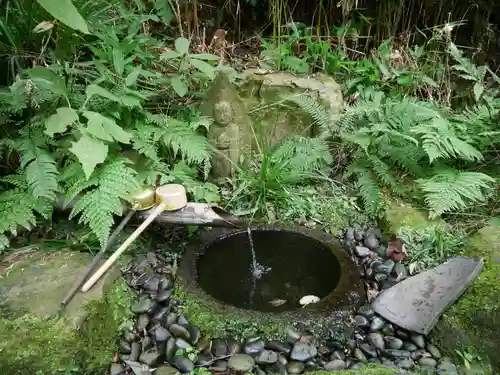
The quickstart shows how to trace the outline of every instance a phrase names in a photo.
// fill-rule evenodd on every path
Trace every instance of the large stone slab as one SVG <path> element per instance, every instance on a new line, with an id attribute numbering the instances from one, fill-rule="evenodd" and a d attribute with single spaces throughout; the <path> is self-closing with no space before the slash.
<path id="1" fill-rule="evenodd" d="M 17 317 L 27 314 L 32 314 L 42 318 L 58 316 L 60 308 L 60 302 L 91 260 L 91 255 L 65 249 L 60 251 L 49 253 L 40 251 L 11 256 L 11 259 L 4 260 L 3 266 L 0 270 L 0 311 L 4 316 Z M 67 317 L 67 322 L 74 327 L 80 326 L 87 314 L 86 306 L 90 301 L 102 298 L 106 290 L 120 273 L 116 267 L 101 278 L 89 292 L 85 293 L 78 292 L 66 308 L 63 315 Z"/>
<path id="2" fill-rule="evenodd" d="M 483 267 L 483 260 L 478 257 L 464 257 L 460 256 L 451 258 L 443 264 L 407 279 L 382 292 L 372 304 L 375 311 L 388 320 L 397 325 L 410 330 L 427 335 L 433 328 L 444 311 L 460 297 L 471 283 L 480 273 Z"/>

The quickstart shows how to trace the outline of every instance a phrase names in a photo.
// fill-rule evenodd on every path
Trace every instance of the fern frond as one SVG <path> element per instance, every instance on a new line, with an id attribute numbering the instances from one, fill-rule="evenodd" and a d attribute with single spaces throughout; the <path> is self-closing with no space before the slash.
<path id="1" fill-rule="evenodd" d="M 131 195 L 135 193 L 139 188 L 136 178 L 136 173 L 132 168 L 128 167 L 126 159 L 118 158 L 111 162 L 102 166 L 96 174 L 97 178 L 97 187 L 87 193 L 81 198 L 77 202 L 70 215 L 70 219 L 81 214 L 79 222 L 88 225 L 99 240 L 102 245 L 106 243 L 109 236 L 110 229 L 114 222 L 113 215 L 122 215 L 122 200 L 131 202 Z"/>
<path id="2" fill-rule="evenodd" d="M 454 211 L 465 209 L 471 204 L 482 201 L 486 198 L 484 192 L 490 190 L 492 184 L 496 181 L 491 177 L 483 173 L 471 172 L 464 172 L 450 169 L 441 172 L 428 179 L 417 179 L 416 182 L 425 195 L 424 199 L 430 210 L 430 217 L 433 218 L 439 216 L 444 213 Z"/>
<path id="3" fill-rule="evenodd" d="M 436 116 L 430 121 L 414 127 L 411 132 L 420 135 L 422 142 L 422 147 L 426 152 L 429 158 L 430 163 L 439 158 L 460 158 L 471 161 L 478 161 L 483 159 L 482 155 L 477 149 L 467 142 L 459 138 L 455 132 L 450 122 L 441 116 Z"/>
<path id="4" fill-rule="evenodd" d="M 52 204 L 45 198 L 35 199 L 28 189 L 26 181 L 23 181 L 22 176 L 18 175 L 12 175 L 4 178 L 2 180 L 13 184 L 19 187 L 5 191 L 0 194 L 0 251 L 8 247 L 9 243 L 7 235 L 11 234 L 15 236 L 18 234 L 18 228 L 21 227 L 30 230 L 36 225 L 36 218 L 35 213 L 40 213 L 43 217 L 48 218 L 52 211 Z"/>
<path id="5" fill-rule="evenodd" d="M 57 168 L 56 162 L 48 151 L 43 148 L 39 147 L 39 140 L 36 141 L 32 138 L 24 138 L 19 143 L 19 150 L 21 154 L 21 168 L 25 169 L 27 183 L 35 198 L 39 198 L 44 197 L 50 200 L 54 200 L 59 189 L 57 179 L 59 174 Z"/>
<path id="6" fill-rule="evenodd" d="M 163 124 L 164 133 L 163 134 L 163 140 L 166 146 L 172 149 L 174 155 L 181 154 L 188 163 L 201 164 L 205 163 L 211 157 L 211 148 L 207 138 L 202 135 L 197 133 L 190 128 L 188 123 L 172 118 L 165 117 Z"/>
<path id="7" fill-rule="evenodd" d="M 407 191 L 401 187 L 401 183 L 394 177 L 389 166 L 383 161 L 374 155 L 369 155 L 368 159 L 372 166 L 374 172 L 377 177 L 382 183 L 388 187 L 395 193 L 399 195 L 404 195 Z"/>
<path id="8" fill-rule="evenodd" d="M 314 98 L 310 95 L 303 94 L 301 95 L 294 95 L 286 99 L 296 104 L 305 112 L 310 115 L 314 122 L 313 123 L 318 125 L 320 129 L 324 132 L 331 131 L 332 124 L 332 120 L 330 116 L 323 106 L 319 102 L 318 100 Z"/>
<path id="9" fill-rule="evenodd" d="M 349 174 L 353 174 L 357 177 L 356 181 L 356 185 L 359 190 L 359 194 L 362 198 L 363 204 L 368 213 L 375 216 L 379 213 L 382 203 L 382 193 L 378 182 L 376 177 L 369 169 L 359 166 L 355 166 L 350 168 L 352 169 L 346 172 Z"/>
<path id="10" fill-rule="evenodd" d="M 160 133 L 160 129 L 154 126 L 146 125 L 141 124 L 137 126 L 133 133 L 134 133 L 133 142 L 133 148 L 140 153 L 144 155 L 155 162 L 159 162 L 158 149 L 157 141 L 158 133 Z"/>

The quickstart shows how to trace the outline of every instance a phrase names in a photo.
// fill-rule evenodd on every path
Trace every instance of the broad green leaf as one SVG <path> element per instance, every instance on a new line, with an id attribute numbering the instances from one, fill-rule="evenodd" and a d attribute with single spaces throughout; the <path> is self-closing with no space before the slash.
<path id="1" fill-rule="evenodd" d="M 67 127 L 78 121 L 79 118 L 77 113 L 74 109 L 67 107 L 61 107 L 57 109 L 56 113 L 52 115 L 47 119 L 45 124 L 46 126 L 45 134 L 52 137 L 57 133 L 62 133 L 66 131 Z"/>
<path id="2" fill-rule="evenodd" d="M 131 73 L 129 73 L 125 81 L 125 84 L 127 87 L 135 85 L 136 82 L 138 78 L 141 73 L 141 69 L 137 68 L 134 68 Z"/>
<path id="3" fill-rule="evenodd" d="M 73 4 L 71 0 L 37 0 L 38 3 L 49 13 L 56 19 L 63 23 L 72 29 L 80 31 L 85 34 L 89 34 L 88 26 L 85 20 L 81 15 Z"/>
<path id="4" fill-rule="evenodd" d="M 81 164 L 87 179 L 89 179 L 92 173 L 97 165 L 104 162 L 108 153 L 108 146 L 101 141 L 85 134 L 76 142 L 72 142 L 72 147 L 68 150 L 76 156 Z"/>
<path id="5" fill-rule="evenodd" d="M 422 77 L 422 81 L 427 84 L 433 87 L 438 87 L 438 84 L 431 78 L 425 75 L 423 76 Z"/>
<path id="6" fill-rule="evenodd" d="M 33 30 L 34 33 L 40 33 L 45 32 L 51 30 L 54 26 L 54 22 L 52 21 L 43 21 L 39 23 Z"/>
<path id="7" fill-rule="evenodd" d="M 200 54 L 190 54 L 189 57 L 194 59 L 212 61 L 217 61 L 221 59 L 221 57 L 216 55 L 203 53 L 198 53 Z"/>
<path id="8" fill-rule="evenodd" d="M 475 100 L 476 102 L 480 100 L 482 95 L 484 91 L 484 87 L 482 83 L 482 82 L 477 81 L 474 85 L 473 88 Z"/>
<path id="9" fill-rule="evenodd" d="M 165 60 L 175 58 L 179 58 L 181 55 L 176 51 L 169 51 L 162 53 L 160 56 L 160 60 Z"/>
<path id="10" fill-rule="evenodd" d="M 171 84 L 176 93 L 181 97 L 182 97 L 187 93 L 188 89 L 188 88 L 181 76 L 175 76 L 171 78 Z"/>
<path id="11" fill-rule="evenodd" d="M 114 119 L 104 116 L 96 112 L 88 111 L 83 111 L 83 115 L 88 119 L 87 126 L 86 130 L 91 134 L 98 138 L 108 141 L 113 141 L 114 138 L 118 142 L 130 144 L 131 134 L 125 131 L 119 126 L 116 123 Z"/>
<path id="12" fill-rule="evenodd" d="M 189 49 L 189 44 L 190 44 L 189 40 L 183 37 L 180 37 L 175 40 L 175 48 L 178 53 L 182 55 L 187 54 Z"/>
<path id="13" fill-rule="evenodd" d="M 113 141 L 113 139 L 108 132 L 105 131 L 103 124 L 107 118 L 98 113 L 90 111 L 83 111 L 82 113 L 87 119 L 87 125 L 86 130 L 94 136 L 103 140 L 109 141 Z"/>
<path id="14" fill-rule="evenodd" d="M 117 48 L 113 48 L 112 54 L 113 56 L 113 62 L 115 70 L 116 73 L 121 77 L 123 74 L 125 65 L 123 52 Z"/>
<path id="15" fill-rule="evenodd" d="M 204 61 L 195 59 L 189 59 L 190 63 L 196 68 L 203 73 L 209 78 L 213 79 L 214 77 L 214 67 Z"/>
<path id="16" fill-rule="evenodd" d="M 92 85 L 87 86 L 86 93 L 87 97 L 89 98 L 95 95 L 101 96 L 109 99 L 118 103 L 121 103 L 121 99 L 106 89 L 100 86 L 94 84 L 90 84 Z"/>
<path id="17" fill-rule="evenodd" d="M 48 68 L 42 67 L 37 67 L 25 70 L 25 71 L 35 84 L 40 87 L 46 89 L 55 94 L 65 96 L 67 95 L 67 91 L 65 83 L 64 78 Z"/>

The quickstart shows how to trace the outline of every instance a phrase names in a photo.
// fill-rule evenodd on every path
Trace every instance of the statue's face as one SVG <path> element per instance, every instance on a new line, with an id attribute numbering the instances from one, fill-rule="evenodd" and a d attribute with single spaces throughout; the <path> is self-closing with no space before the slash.
<path id="1" fill-rule="evenodd" d="M 218 126 L 223 127 L 228 126 L 233 120 L 233 110 L 230 102 L 224 101 L 220 101 L 222 102 L 217 102 L 214 106 L 213 115 L 215 122 Z"/>

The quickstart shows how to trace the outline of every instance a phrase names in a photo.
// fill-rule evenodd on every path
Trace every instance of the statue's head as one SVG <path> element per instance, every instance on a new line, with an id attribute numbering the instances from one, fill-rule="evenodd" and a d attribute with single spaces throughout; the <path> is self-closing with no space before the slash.
<path id="1" fill-rule="evenodd" d="M 230 102 L 226 101 L 220 101 L 214 104 L 213 115 L 216 124 L 221 127 L 225 127 L 229 125 L 233 122 L 233 110 Z"/>

